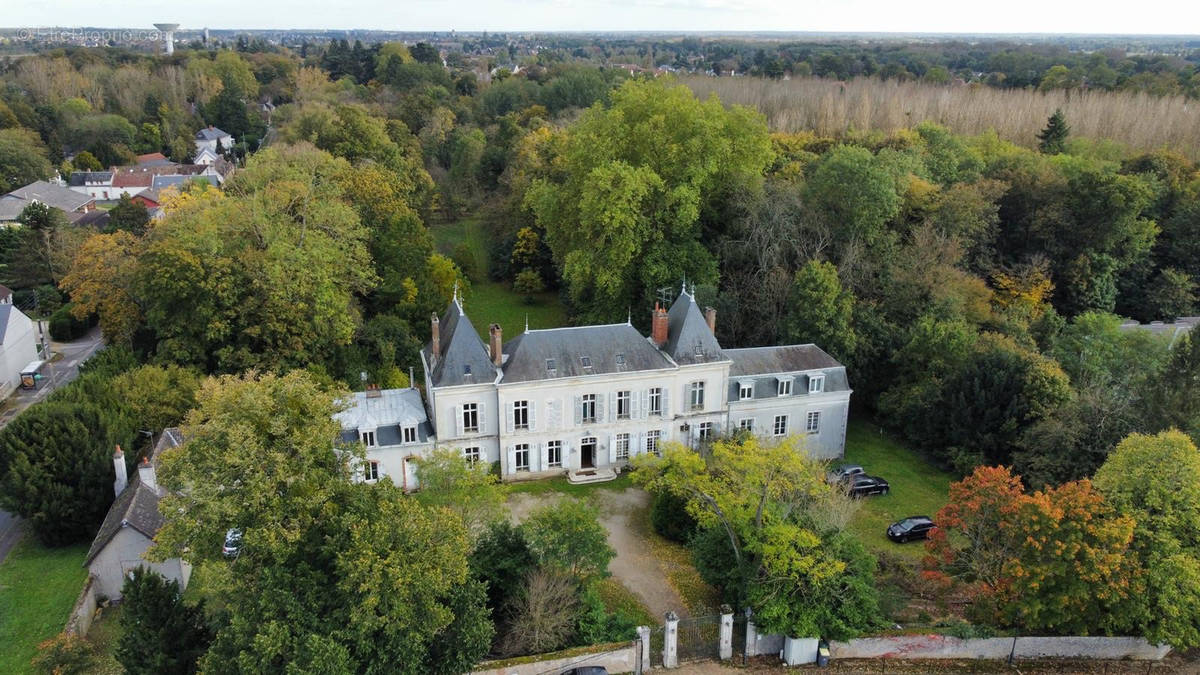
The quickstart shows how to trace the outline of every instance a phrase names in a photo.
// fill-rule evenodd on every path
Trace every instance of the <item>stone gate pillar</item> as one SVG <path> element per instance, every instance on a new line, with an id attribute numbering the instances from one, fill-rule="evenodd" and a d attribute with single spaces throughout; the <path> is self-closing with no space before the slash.
<path id="1" fill-rule="evenodd" d="M 668 611 L 665 615 L 664 646 L 663 647 L 663 664 L 664 668 L 678 668 L 678 663 L 677 643 L 678 637 L 678 627 L 679 619 L 676 613 L 672 611 Z"/>
<path id="2" fill-rule="evenodd" d="M 757 645 L 757 634 L 756 627 L 753 621 L 751 609 L 746 608 L 745 612 L 747 620 L 746 625 L 746 632 L 745 653 L 747 657 L 758 656 Z"/>
<path id="3" fill-rule="evenodd" d="M 651 665 L 650 658 L 651 628 L 646 626 L 637 626 L 637 633 L 639 640 L 638 667 L 638 674 L 640 675 L 644 670 L 649 670 Z"/>
<path id="4" fill-rule="evenodd" d="M 733 628 L 733 615 L 732 608 L 726 604 L 721 605 L 720 627 L 719 640 L 719 658 L 722 660 L 728 660 L 732 658 L 733 648 L 732 644 Z"/>

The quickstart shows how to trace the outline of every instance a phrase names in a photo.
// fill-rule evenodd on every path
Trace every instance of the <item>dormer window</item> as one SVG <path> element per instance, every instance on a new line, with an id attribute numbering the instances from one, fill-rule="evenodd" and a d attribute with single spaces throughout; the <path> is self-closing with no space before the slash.
<path id="1" fill-rule="evenodd" d="M 416 426 L 411 426 L 402 428 L 402 433 L 403 443 L 409 444 L 417 442 L 418 436 Z"/>
<path id="2" fill-rule="evenodd" d="M 615 360 L 616 366 L 618 371 L 623 371 L 626 367 L 626 361 L 624 353 L 619 353 L 615 355 Z"/>
<path id="3" fill-rule="evenodd" d="M 472 370 L 471 365 L 467 364 L 463 366 L 463 375 L 468 378 L 472 376 Z"/>
<path id="4" fill-rule="evenodd" d="M 793 390 L 793 378 L 789 377 L 783 377 L 778 379 L 777 394 L 779 396 L 787 396 L 792 394 Z"/>
<path id="5" fill-rule="evenodd" d="M 824 391 L 825 375 L 814 375 L 809 377 L 809 393 L 820 393 Z"/>
<path id="6" fill-rule="evenodd" d="M 363 431 L 360 435 L 360 440 L 368 447 L 376 447 L 376 436 L 374 431 Z"/>
<path id="7" fill-rule="evenodd" d="M 547 358 L 546 361 L 546 370 L 549 375 L 556 375 L 557 368 L 556 365 L 556 360 L 553 358 Z"/>
<path id="8" fill-rule="evenodd" d="M 581 356 L 580 359 L 583 370 L 585 374 L 593 374 L 594 372 L 590 356 Z"/>
<path id="9" fill-rule="evenodd" d="M 754 386 L 753 382 L 747 381 L 739 382 L 739 400 L 748 400 L 753 398 L 754 392 Z"/>

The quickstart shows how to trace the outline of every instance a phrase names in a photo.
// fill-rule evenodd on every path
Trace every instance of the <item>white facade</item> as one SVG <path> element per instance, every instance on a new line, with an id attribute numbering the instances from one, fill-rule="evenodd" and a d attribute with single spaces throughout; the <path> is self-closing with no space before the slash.
<path id="1" fill-rule="evenodd" d="M 346 408 L 335 416 L 342 425 L 342 440 L 349 443 L 361 442 L 366 450 L 366 463 L 359 468 L 359 478 L 366 482 L 373 482 L 389 476 L 394 483 L 406 490 L 414 490 L 420 486 L 415 459 L 426 456 L 434 447 L 431 430 L 419 392 L 415 388 L 383 390 L 373 388 L 353 395 Z"/>
<path id="2" fill-rule="evenodd" d="M 178 558 L 172 558 L 161 562 L 151 562 L 143 555 L 154 541 L 133 527 L 122 527 L 88 563 L 88 570 L 95 579 L 97 593 L 112 599 L 119 599 L 125 578 L 137 567 L 142 566 L 158 573 L 168 580 L 178 581 L 181 588 L 186 588 L 189 581 L 192 568 L 190 564 Z"/>
<path id="3" fill-rule="evenodd" d="M 0 394 L 6 395 L 19 387 L 21 370 L 30 363 L 38 359 L 38 345 L 37 334 L 33 321 L 9 302 L 0 304 L 0 380 Z"/>

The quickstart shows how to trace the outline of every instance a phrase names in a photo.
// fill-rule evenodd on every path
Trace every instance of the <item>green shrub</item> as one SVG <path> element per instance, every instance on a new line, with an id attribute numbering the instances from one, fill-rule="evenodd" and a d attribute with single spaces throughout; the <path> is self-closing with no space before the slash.
<path id="1" fill-rule="evenodd" d="M 90 319 L 76 319 L 71 312 L 71 304 L 67 303 L 55 311 L 49 318 L 49 331 L 52 338 L 58 341 L 72 341 L 85 335 L 91 326 Z"/>
<path id="2" fill-rule="evenodd" d="M 654 494 L 651 510 L 651 522 L 655 532 L 667 539 L 686 544 L 696 531 L 696 522 L 686 509 L 687 500 L 666 492 Z"/>
<path id="3" fill-rule="evenodd" d="M 90 643 L 78 636 L 64 632 L 38 645 L 38 653 L 31 662 L 34 672 L 52 675 L 81 675 L 93 672 L 96 661 L 95 653 Z"/>

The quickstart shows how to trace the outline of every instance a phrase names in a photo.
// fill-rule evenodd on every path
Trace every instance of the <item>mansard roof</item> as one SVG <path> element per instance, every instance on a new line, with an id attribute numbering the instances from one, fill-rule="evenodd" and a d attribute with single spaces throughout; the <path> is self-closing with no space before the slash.
<path id="1" fill-rule="evenodd" d="M 662 370 L 673 368 L 674 364 L 629 323 L 535 330 L 529 330 L 505 344 L 502 350 L 506 357 L 503 367 L 502 383 L 510 383 L 625 372 Z"/>
<path id="2" fill-rule="evenodd" d="M 724 352 L 732 361 L 730 377 L 749 375 L 776 374 L 843 367 L 842 364 L 820 348 L 812 344 L 775 346 L 728 349 Z"/>
<path id="3" fill-rule="evenodd" d="M 455 296 L 439 321 L 439 333 L 440 353 L 432 354 L 432 342 L 423 351 L 432 370 L 430 374 L 432 386 L 439 387 L 494 382 L 496 370 L 485 346 L 464 311 L 459 300 Z"/>
<path id="4" fill-rule="evenodd" d="M 693 295 L 684 289 L 672 305 L 668 313 L 668 337 L 664 350 L 674 361 L 681 365 L 716 362 L 728 360 L 708 325 Z"/>

